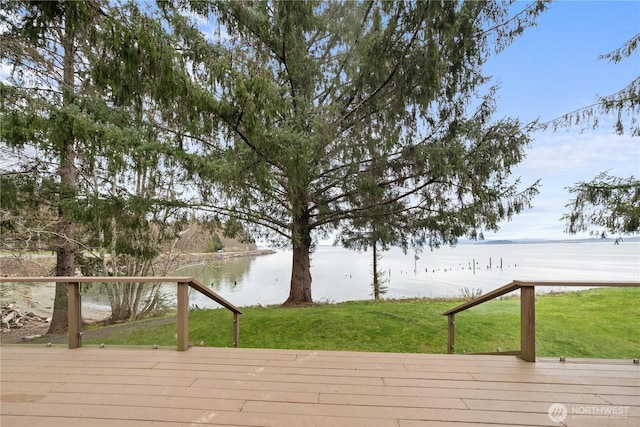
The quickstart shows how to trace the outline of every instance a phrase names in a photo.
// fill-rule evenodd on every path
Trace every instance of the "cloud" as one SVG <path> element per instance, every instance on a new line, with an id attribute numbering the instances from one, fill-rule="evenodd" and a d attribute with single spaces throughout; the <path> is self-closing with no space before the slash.
<path id="1" fill-rule="evenodd" d="M 563 239 L 588 237 L 587 233 L 573 236 L 565 233 L 565 223 L 561 221 L 562 209 L 541 209 L 535 208 L 530 210 L 526 211 L 515 217 L 510 222 L 504 222 L 500 224 L 500 230 L 496 233 L 485 233 L 485 238 L 489 240 L 504 239 L 529 239 L 533 238 L 548 239 Z"/>
<path id="2" fill-rule="evenodd" d="M 523 161 L 518 170 L 521 174 L 529 176 L 537 174 L 541 178 L 573 177 L 577 181 L 591 178 L 600 172 L 609 170 L 611 174 L 623 176 L 638 175 L 640 167 L 640 141 L 636 138 L 625 135 L 621 136 L 609 133 L 595 133 L 583 134 L 572 132 L 573 133 L 538 134 L 533 144 L 527 152 L 527 158 Z"/>
<path id="3" fill-rule="evenodd" d="M 621 177 L 640 176 L 640 139 L 626 135 L 620 136 L 604 130 L 599 130 L 590 133 L 568 132 L 542 132 L 535 135 L 535 140 L 527 151 L 527 157 L 514 171 L 514 175 L 522 177 L 523 184 L 529 184 L 538 179 L 541 180 L 540 194 L 532 200 L 533 208 L 526 210 L 509 222 L 505 222 L 500 225 L 501 229 L 495 234 L 491 233 L 485 237 L 489 239 L 549 238 L 558 239 L 590 237 L 587 233 L 576 235 L 569 235 L 564 232 L 565 226 L 560 217 L 569 210 L 565 207 L 572 197 L 567 188 L 581 181 L 590 181 L 603 171 L 607 171 L 612 175 Z"/>

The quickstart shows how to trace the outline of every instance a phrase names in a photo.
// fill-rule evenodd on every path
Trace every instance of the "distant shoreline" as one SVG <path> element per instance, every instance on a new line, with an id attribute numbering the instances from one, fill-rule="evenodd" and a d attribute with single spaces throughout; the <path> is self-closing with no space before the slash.
<path id="1" fill-rule="evenodd" d="M 609 243 L 613 244 L 617 242 L 623 243 L 627 242 L 629 243 L 640 242 L 640 236 L 631 236 L 627 237 L 622 237 L 616 238 L 612 237 L 608 238 L 594 238 L 572 239 L 513 239 L 491 240 L 481 240 L 475 241 L 469 240 L 461 241 L 460 244 L 476 244 L 480 245 L 485 244 L 506 244 L 504 245 L 513 244 L 550 244 L 563 243 L 567 244 L 578 243 Z"/>
<path id="2" fill-rule="evenodd" d="M 30 254 L 20 257 L 9 254 L 0 254 L 0 274 L 6 277 L 19 276 L 46 276 L 53 275 L 55 267 L 56 255 L 34 254 Z M 171 263 L 175 265 L 174 270 L 188 265 L 199 264 L 215 261 L 237 258 L 267 255 L 275 253 L 275 251 L 270 249 L 257 249 L 248 251 L 228 252 L 202 253 L 182 253 L 172 255 Z M 154 261 L 155 266 L 159 266 L 167 263 L 167 254 L 160 254 Z"/>
<path id="3" fill-rule="evenodd" d="M 267 255 L 276 253 L 274 250 L 266 249 L 258 249 L 256 250 L 233 252 L 198 253 L 182 253 L 176 256 L 171 262 L 177 265 L 174 269 L 178 269 L 190 265 L 207 263 L 207 262 L 223 260 Z M 155 259 L 154 264 L 160 264 L 166 261 L 166 255 L 160 255 Z"/>
<path id="4" fill-rule="evenodd" d="M 500 239 L 492 240 L 491 239 L 477 240 L 462 239 L 457 242 L 457 245 L 491 245 L 540 244 L 560 244 L 605 243 L 614 244 L 618 242 L 622 244 L 627 243 L 636 243 L 640 242 L 640 236 L 626 236 L 628 237 L 613 238 L 615 237 L 605 238 L 593 238 L 571 239 L 547 239 L 539 238 Z"/>

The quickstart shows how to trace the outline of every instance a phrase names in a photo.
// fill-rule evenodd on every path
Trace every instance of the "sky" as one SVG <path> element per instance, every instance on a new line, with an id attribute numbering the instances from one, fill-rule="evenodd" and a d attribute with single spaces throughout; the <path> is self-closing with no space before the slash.
<path id="1" fill-rule="evenodd" d="M 538 118 L 544 122 L 593 103 L 599 95 L 610 95 L 625 87 L 640 74 L 640 51 L 616 64 L 597 59 L 599 55 L 609 53 L 640 32 L 640 1 L 556 1 L 539 17 L 537 26 L 529 29 L 504 51 L 489 62 L 485 70 L 500 84 L 497 117 L 518 117 L 526 124 Z M 486 232 L 485 239 L 490 240 L 534 238 L 559 239 L 590 237 L 587 233 L 572 235 L 565 233 L 565 224 L 560 219 L 572 197 L 566 188 L 580 181 L 590 181 L 603 171 L 622 177 L 640 177 L 640 138 L 615 135 L 612 125 L 613 117 L 603 117 L 599 129 L 581 132 L 580 127 L 533 133 L 533 142 L 527 150 L 527 158 L 512 172 L 527 185 L 541 179 L 540 193 L 533 201 L 533 208 L 502 224 L 498 233 Z"/>

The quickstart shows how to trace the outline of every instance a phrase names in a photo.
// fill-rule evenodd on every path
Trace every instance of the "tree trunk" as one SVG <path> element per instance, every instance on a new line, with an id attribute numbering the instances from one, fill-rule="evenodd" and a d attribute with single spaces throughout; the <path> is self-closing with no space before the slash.
<path id="1" fill-rule="evenodd" d="M 57 248 L 56 276 L 75 276 L 75 269 L 76 246 L 75 239 L 75 225 L 70 213 L 69 202 L 74 199 L 77 188 L 77 172 L 75 166 L 76 157 L 74 136 L 70 128 L 61 144 L 59 173 L 60 181 L 58 216 L 58 233 L 60 241 Z M 73 101 L 72 95 L 74 88 L 74 34 L 71 26 L 65 21 L 65 33 L 63 43 L 64 54 L 63 63 L 63 83 L 62 88 L 63 96 L 62 103 L 64 108 L 68 108 Z M 57 283 L 52 318 L 48 333 L 56 333 L 66 330 L 68 326 L 68 300 L 67 285 L 63 283 Z M 66 127 L 71 128 L 71 124 L 65 123 Z"/>
<path id="2" fill-rule="evenodd" d="M 377 247 L 377 243 L 374 239 L 372 247 L 373 251 L 373 282 L 374 300 L 377 301 L 380 299 L 380 285 L 378 271 L 378 266 L 377 264 L 378 260 Z"/>
<path id="3" fill-rule="evenodd" d="M 311 288 L 311 284 L 312 280 L 310 270 L 311 237 L 309 223 L 309 214 L 306 212 L 299 217 L 294 219 L 293 224 L 293 253 L 292 272 L 290 286 L 290 295 L 283 305 L 286 306 L 307 305 L 312 303 Z"/>
<path id="4" fill-rule="evenodd" d="M 58 333 L 66 331 L 68 324 L 68 288 L 66 283 L 56 283 L 55 290 L 54 305 L 51 323 L 47 333 Z M 61 246 L 57 249 L 56 276 L 74 276 L 75 270 L 75 248 L 73 242 L 61 242 Z M 73 224 L 66 224 L 71 227 L 71 233 L 73 233 Z"/>
<path id="5" fill-rule="evenodd" d="M 56 259 L 56 276 L 75 276 L 76 244 L 74 240 L 75 234 L 75 224 L 69 217 L 66 206 L 63 205 L 58 208 L 59 221 L 58 232 L 60 241 L 56 250 L 57 254 Z M 61 158 L 60 174 L 62 187 L 60 193 L 60 198 L 62 202 L 74 197 L 73 196 L 76 185 L 75 154 L 73 144 L 69 143 L 64 148 L 64 152 Z M 51 323 L 49 328 L 48 333 L 57 333 L 66 330 L 68 323 L 68 295 L 66 283 L 57 283 L 55 293 L 54 306 Z"/>

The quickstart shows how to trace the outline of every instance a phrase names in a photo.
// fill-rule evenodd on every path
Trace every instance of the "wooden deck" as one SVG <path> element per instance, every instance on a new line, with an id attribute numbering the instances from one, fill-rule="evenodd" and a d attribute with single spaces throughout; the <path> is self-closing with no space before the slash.
<path id="1" fill-rule="evenodd" d="M 0 422 L 1 427 L 20 426 L 190 426 L 202 424 L 238 426 L 305 426 L 386 427 L 507 425 L 512 426 L 640 426 L 640 366 L 629 361 L 565 361 L 545 359 L 530 364 L 512 356 L 492 356 L 368 353 L 256 349 L 193 348 L 185 352 L 166 349 L 83 348 L 72 350 L 59 346 L 48 347 L 10 346 L 0 346 L 1 409 Z"/>

